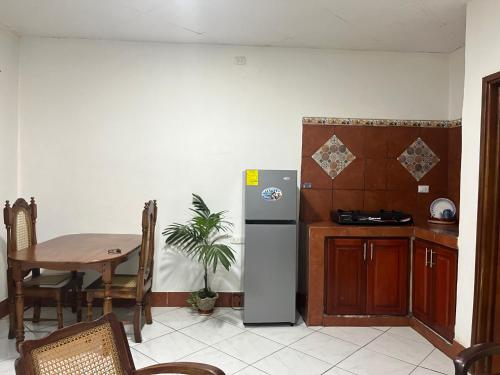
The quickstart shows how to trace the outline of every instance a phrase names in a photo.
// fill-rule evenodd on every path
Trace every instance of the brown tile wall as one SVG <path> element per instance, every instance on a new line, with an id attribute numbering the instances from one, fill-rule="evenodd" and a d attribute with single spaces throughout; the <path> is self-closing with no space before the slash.
<path id="1" fill-rule="evenodd" d="M 330 220 L 330 211 L 338 209 L 378 210 L 382 208 L 400 210 L 413 214 L 416 224 L 422 224 L 428 220 L 430 202 L 439 197 L 448 197 L 459 207 L 460 191 L 461 133 L 461 127 L 451 128 L 383 127 L 355 126 L 303 125 L 302 152 L 301 187 L 307 182 L 312 184 L 312 189 L 301 188 L 300 220 L 306 222 Z M 329 177 L 311 157 L 334 133 L 357 158 L 333 180 Z M 440 159 L 439 163 L 418 182 L 400 163 L 396 158 L 420 136 Z M 417 194 L 417 185 L 430 185 L 430 194 Z"/>

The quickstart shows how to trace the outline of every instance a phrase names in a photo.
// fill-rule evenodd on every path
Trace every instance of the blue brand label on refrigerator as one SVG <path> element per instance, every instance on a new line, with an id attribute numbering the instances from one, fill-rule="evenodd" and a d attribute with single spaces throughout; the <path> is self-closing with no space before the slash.
<path id="1" fill-rule="evenodd" d="M 269 187 L 265 189 L 264 189 L 261 194 L 262 198 L 267 201 L 276 201 L 282 198 L 283 197 L 283 193 L 282 192 L 279 188 L 273 187 Z"/>

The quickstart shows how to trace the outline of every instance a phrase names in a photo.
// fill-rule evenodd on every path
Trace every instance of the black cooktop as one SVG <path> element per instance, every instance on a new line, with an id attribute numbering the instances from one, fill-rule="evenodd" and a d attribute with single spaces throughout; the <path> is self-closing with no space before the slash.
<path id="1" fill-rule="evenodd" d="M 397 211 L 387 211 L 383 210 L 375 211 L 352 211 L 338 210 L 336 211 L 332 211 L 331 216 L 333 221 L 340 224 L 351 225 L 409 225 L 413 223 L 412 215 Z"/>

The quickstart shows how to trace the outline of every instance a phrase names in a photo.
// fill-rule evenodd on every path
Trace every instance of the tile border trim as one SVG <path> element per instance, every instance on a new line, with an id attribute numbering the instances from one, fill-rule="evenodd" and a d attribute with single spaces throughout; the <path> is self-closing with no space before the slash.
<path id="1" fill-rule="evenodd" d="M 355 118 L 320 117 L 302 117 L 302 125 L 327 125 L 350 126 L 370 126 L 393 127 L 413 127 L 436 128 L 452 128 L 461 127 L 462 123 L 462 119 L 450 120 L 415 120 L 393 119 L 377 119 Z"/>

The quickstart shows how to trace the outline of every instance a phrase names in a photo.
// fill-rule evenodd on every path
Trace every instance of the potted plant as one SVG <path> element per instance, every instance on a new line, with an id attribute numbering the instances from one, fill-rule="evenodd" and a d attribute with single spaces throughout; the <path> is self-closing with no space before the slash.
<path id="1" fill-rule="evenodd" d="M 209 270 L 215 273 L 220 263 L 227 271 L 235 261 L 234 250 L 229 246 L 221 242 L 230 237 L 230 230 L 233 224 L 224 218 L 226 211 L 212 213 L 200 196 L 193 194 L 192 207 L 190 210 L 194 212 L 193 218 L 185 224 L 174 223 L 166 228 L 162 233 L 166 238 L 166 244 L 171 246 L 179 250 L 189 257 L 196 260 L 203 266 L 204 276 L 204 287 L 198 291 L 192 292 L 190 297 L 187 301 L 202 314 L 208 315 L 212 313 L 218 296 L 210 287 L 208 276 Z"/>

